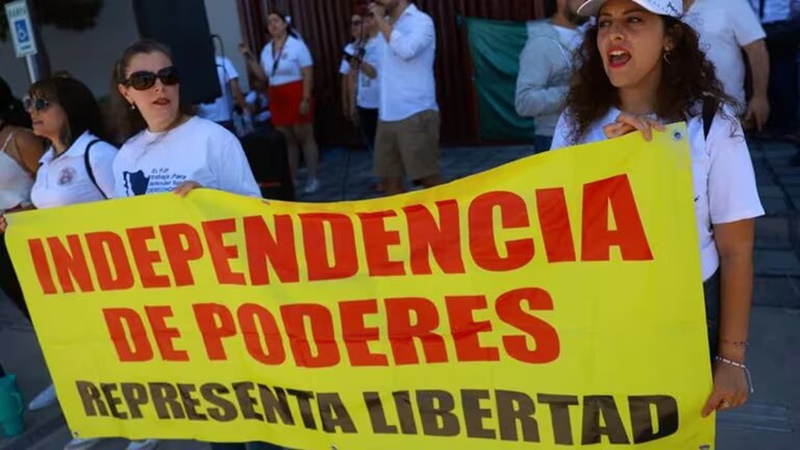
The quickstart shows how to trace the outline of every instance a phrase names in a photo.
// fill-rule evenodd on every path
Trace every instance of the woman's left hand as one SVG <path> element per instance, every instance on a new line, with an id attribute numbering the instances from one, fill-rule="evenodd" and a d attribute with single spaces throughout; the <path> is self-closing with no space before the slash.
<path id="1" fill-rule="evenodd" d="M 190 192 L 195 189 L 202 188 L 200 184 L 194 181 L 185 181 L 176 187 L 173 191 L 173 193 L 178 195 L 183 198 Z"/>
<path id="2" fill-rule="evenodd" d="M 660 131 L 664 131 L 665 127 L 659 121 L 643 116 L 637 116 L 625 113 L 621 113 L 614 122 L 603 127 L 604 133 L 608 139 L 612 139 L 617 138 L 638 130 L 642 132 L 644 139 L 648 142 L 652 140 L 652 130 Z"/>
<path id="3" fill-rule="evenodd" d="M 702 412 L 702 417 L 707 417 L 714 411 L 728 411 L 740 407 L 747 401 L 749 394 L 749 388 L 748 381 L 744 369 L 738 368 L 725 363 L 717 362 L 714 369 L 714 389 L 705 406 Z"/>
<path id="4" fill-rule="evenodd" d="M 302 116 L 307 116 L 310 110 L 310 101 L 308 100 L 302 100 L 300 105 L 300 109 L 299 111 Z"/>

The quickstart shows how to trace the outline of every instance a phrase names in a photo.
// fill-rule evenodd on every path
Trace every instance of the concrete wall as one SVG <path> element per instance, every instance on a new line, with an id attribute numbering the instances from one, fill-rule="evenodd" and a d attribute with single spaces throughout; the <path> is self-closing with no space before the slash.
<path id="1" fill-rule="evenodd" d="M 110 78 L 114 62 L 124 48 L 138 38 L 131 0 L 106 0 L 96 27 L 84 32 L 64 31 L 47 25 L 42 31 L 42 37 L 50 56 L 53 70 L 65 70 L 88 85 L 98 97 L 107 95 L 110 88 Z M 234 63 L 240 72 L 242 84 L 246 86 L 246 75 L 244 62 L 238 52 L 238 45 L 241 40 L 241 32 L 235 0 L 205 0 L 211 32 L 222 37 L 226 54 Z M 0 43 L 0 74 L 10 85 L 17 96 L 23 96 L 29 84 L 25 60 L 15 58 L 13 46 L 10 42 Z"/>

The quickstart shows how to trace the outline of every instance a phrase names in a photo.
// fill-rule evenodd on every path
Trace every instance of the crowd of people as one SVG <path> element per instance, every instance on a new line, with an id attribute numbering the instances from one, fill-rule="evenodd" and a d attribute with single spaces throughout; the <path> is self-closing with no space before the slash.
<path id="1" fill-rule="evenodd" d="M 535 118 L 537 152 L 643 132 L 646 140 L 670 122 L 687 121 L 692 163 L 696 213 L 714 389 L 702 414 L 742 406 L 752 388 L 745 364 L 753 278 L 752 260 L 754 219 L 763 214 L 743 126 L 761 130 L 769 119 L 769 57 L 762 25 L 747 0 L 558 0 L 554 17 L 534 24 L 531 38 L 521 55 L 515 103 L 519 115 Z M 182 103 L 179 94 L 180 75 L 173 65 L 170 50 L 156 41 L 139 41 L 124 51 L 113 71 L 116 88 L 111 97 L 116 124 L 110 134 L 93 95 L 83 83 L 68 76 L 52 77 L 33 84 L 22 103 L 0 82 L 0 210 L 0 232 L 14 223 L 5 217 L 19 211 L 167 192 L 183 196 L 200 187 L 257 197 L 262 195 L 236 135 L 233 110 L 264 114 L 287 138 L 290 173 L 297 175 L 301 153 L 309 171 L 306 193 L 319 189 L 319 152 L 314 136 L 313 60 L 309 48 L 293 28 L 289 17 L 273 11 L 266 18 L 271 39 L 257 58 L 245 45 L 240 49 L 255 85 L 253 95 L 244 95 L 238 83 L 239 74 L 227 58 L 217 58 L 222 98 L 195 111 Z M 355 123 L 373 159 L 376 187 L 387 195 L 403 193 L 407 181 L 428 189 L 442 183 L 439 142 L 440 122 L 434 71 L 436 36 L 433 19 L 408 0 L 377 0 L 350 16 L 351 36 L 341 61 L 342 113 Z M 27 317 L 27 308 L 13 270 L 2 270 L 2 289 Z M 30 404 L 34 410 L 55 403 L 57 395 L 52 386 Z M 154 449 L 158 440 L 130 442 L 129 450 Z M 74 439 L 66 449 L 87 449 L 98 440 Z M 240 450 L 249 444 L 213 444 L 213 449 Z M 3 267 L 10 267 L 6 245 L 0 245 Z M 250 443 L 248 448 L 279 449 L 272 444 Z"/>

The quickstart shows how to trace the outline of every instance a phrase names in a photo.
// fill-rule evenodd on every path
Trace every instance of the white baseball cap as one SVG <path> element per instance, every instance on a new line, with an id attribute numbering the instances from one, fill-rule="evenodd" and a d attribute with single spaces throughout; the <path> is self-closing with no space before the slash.
<path id="1" fill-rule="evenodd" d="M 678 18 L 682 16 L 683 12 L 683 4 L 682 0 L 631 0 L 645 9 L 655 14 L 674 17 Z M 597 15 L 600 9 L 607 0 L 587 0 L 578 8 L 577 13 L 582 16 L 593 17 Z"/>

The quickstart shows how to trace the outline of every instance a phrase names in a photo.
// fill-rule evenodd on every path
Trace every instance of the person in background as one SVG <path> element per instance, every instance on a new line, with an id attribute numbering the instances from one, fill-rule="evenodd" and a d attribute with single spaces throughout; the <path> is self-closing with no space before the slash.
<path id="1" fill-rule="evenodd" d="M 357 74 L 351 71 L 350 61 L 360 52 L 364 49 L 362 42 L 365 38 L 365 36 L 362 16 L 358 14 L 353 14 L 350 20 L 350 24 L 351 38 L 346 45 L 343 51 L 343 57 L 339 72 L 341 76 L 341 85 L 342 97 L 341 101 L 342 113 L 345 117 L 352 119 L 356 113 L 355 95 L 356 79 Z"/>
<path id="2" fill-rule="evenodd" d="M 113 164 L 113 172 L 115 181 L 114 196 L 120 198 L 169 192 L 185 197 L 195 189 L 206 188 L 247 196 L 260 198 L 261 194 L 238 138 L 229 131 L 215 123 L 189 114 L 189 109 L 181 104 L 179 92 L 180 78 L 173 64 L 170 48 L 151 40 L 144 40 L 134 44 L 125 50 L 116 65 L 114 75 L 117 90 L 112 92 L 112 106 L 119 120 L 120 135 L 126 139 Z M 244 449 L 246 444 L 212 444 L 213 450 Z M 273 450 L 280 448 L 267 444 L 253 443 L 251 449 Z"/>
<path id="3" fill-rule="evenodd" d="M 516 111 L 521 117 L 534 117 L 535 135 L 534 147 L 536 152 L 549 151 L 554 131 L 569 84 L 573 65 L 573 53 L 582 41 L 582 31 L 579 27 L 587 20 L 575 12 L 583 0 L 557 0 L 557 12 L 551 19 L 533 22 L 528 28 L 529 38 L 520 56 L 520 63 L 515 100 Z"/>
<path id="4" fill-rule="evenodd" d="M 304 192 L 309 195 L 319 190 L 319 151 L 314 135 L 313 120 L 314 116 L 313 87 L 313 62 L 309 49 L 303 41 L 295 36 L 288 16 L 273 12 L 268 15 L 267 20 L 271 40 L 262 51 L 259 63 L 248 48 L 243 45 L 241 50 L 255 76 L 269 84 L 268 94 L 272 121 L 275 127 L 286 135 L 289 153 L 289 163 L 292 176 L 297 177 L 301 147 L 308 170 L 308 179 Z"/>
<path id="5" fill-rule="evenodd" d="M 233 119 L 234 110 L 243 113 L 247 107 L 241 89 L 239 82 L 239 75 L 231 60 L 226 57 L 220 56 L 215 56 L 215 60 L 220 87 L 222 95 L 212 102 L 198 105 L 197 115 L 201 117 L 219 124 L 235 134 L 236 132 Z"/>
<path id="6" fill-rule="evenodd" d="M 413 183 L 429 188 L 444 183 L 440 166 L 440 117 L 436 94 L 436 82 L 434 74 L 434 66 L 436 50 L 436 35 L 433 20 L 407 0 L 378 0 L 368 6 L 381 34 L 387 43 L 381 62 L 379 120 L 375 142 L 375 174 L 382 178 L 385 191 L 389 196 L 404 192 L 404 176 L 410 178 Z"/>
<path id="7" fill-rule="evenodd" d="M 757 190 L 753 166 L 741 126 L 734 110 L 735 101 L 725 93 L 714 73 L 714 67 L 700 48 L 697 34 L 681 20 L 683 8 L 680 0 L 588 0 L 577 12 L 597 18 L 597 25 L 587 31 L 562 115 L 555 131 L 552 149 L 612 139 L 639 130 L 650 141 L 653 130 L 664 131 L 664 123 L 687 122 L 694 187 L 696 225 L 698 233 L 708 332 L 708 344 L 713 366 L 714 387 L 701 414 L 706 417 L 713 411 L 737 408 L 746 402 L 751 388 L 744 364 L 753 288 L 754 219 L 764 214 Z"/>
<path id="8" fill-rule="evenodd" d="M 270 128 L 271 114 L 269 107 L 269 100 L 267 94 L 267 86 L 263 81 L 255 77 L 253 77 L 250 83 L 251 89 L 245 97 L 245 101 L 251 113 L 254 129 L 257 131 L 263 131 Z"/>
<path id="9" fill-rule="evenodd" d="M 89 88 L 79 81 L 61 74 L 33 84 L 29 89 L 25 102 L 25 107 L 32 119 L 34 133 L 48 142 L 51 146 L 41 158 L 31 194 L 32 205 L 37 209 L 53 208 L 108 199 L 112 195 L 114 183 L 111 167 L 118 150 L 108 142 L 109 138 L 97 101 Z M 58 398 L 55 389 L 53 384 L 31 401 L 30 409 L 36 410 L 54 404 Z M 75 438 L 66 444 L 64 450 L 86 450 L 98 444 L 102 439 Z M 140 442 L 131 442 L 127 448 L 131 450 L 153 449 L 156 441 Z M 6 226 L 5 220 L 0 220 L 0 230 Z"/>
<path id="10" fill-rule="evenodd" d="M 769 117 L 770 111 L 768 92 L 770 60 L 765 41 L 765 33 L 748 0 L 682 0 L 685 12 L 683 20 L 699 34 L 701 48 L 716 68 L 715 74 L 722 83 L 726 94 L 733 98 L 737 104 L 736 113 L 744 118 L 744 127 L 748 129 L 754 127 L 761 132 Z M 752 96 L 746 99 L 745 80 L 746 64 L 742 52 L 746 55 L 749 65 L 752 82 Z"/>

